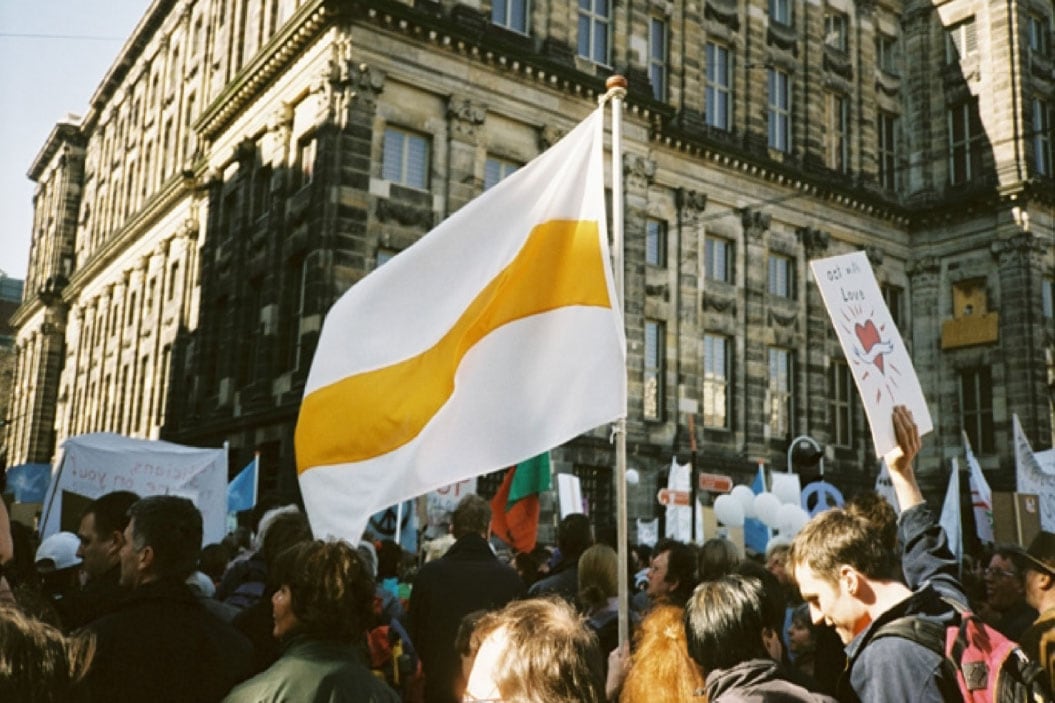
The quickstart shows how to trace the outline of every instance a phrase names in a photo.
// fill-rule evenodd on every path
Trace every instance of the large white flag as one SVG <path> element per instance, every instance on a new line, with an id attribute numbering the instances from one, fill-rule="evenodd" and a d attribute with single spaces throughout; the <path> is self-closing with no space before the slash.
<path id="1" fill-rule="evenodd" d="M 973 452 L 968 436 L 964 431 L 963 435 L 966 458 L 968 465 L 972 504 L 978 538 L 982 541 L 991 543 L 995 542 L 993 523 L 992 494 L 990 487 Z"/>
<path id="2" fill-rule="evenodd" d="M 351 288 L 328 312 L 306 385 L 295 436 L 300 485 L 314 534 L 358 538 L 371 513 L 407 498 L 533 457 L 626 413 L 625 343 L 608 253 L 604 195 L 603 108 L 599 108 L 563 140 L 450 217 L 401 254 Z"/>
<path id="3" fill-rule="evenodd" d="M 946 533 L 950 549 L 956 557 L 958 563 L 962 562 L 963 550 L 962 527 L 959 478 L 959 469 L 957 459 L 951 458 L 952 468 L 939 523 Z"/>
<path id="4" fill-rule="evenodd" d="M 1017 491 L 1021 493 L 1032 493 L 1038 495 L 1041 509 L 1041 528 L 1046 531 L 1055 531 L 1055 450 L 1038 453 L 1033 452 L 1031 445 L 1023 430 L 1017 414 L 1013 414 L 1013 425 L 1016 467 Z"/>

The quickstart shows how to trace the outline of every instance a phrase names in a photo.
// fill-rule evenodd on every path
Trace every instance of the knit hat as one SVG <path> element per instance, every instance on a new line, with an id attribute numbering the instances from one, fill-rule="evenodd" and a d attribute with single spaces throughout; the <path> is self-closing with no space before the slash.
<path id="1" fill-rule="evenodd" d="M 78 536 L 70 532 L 59 532 L 46 538 L 40 545 L 35 556 L 35 565 L 39 571 L 57 571 L 77 566 L 81 563 L 81 559 L 76 555 L 80 545 L 80 540 Z"/>

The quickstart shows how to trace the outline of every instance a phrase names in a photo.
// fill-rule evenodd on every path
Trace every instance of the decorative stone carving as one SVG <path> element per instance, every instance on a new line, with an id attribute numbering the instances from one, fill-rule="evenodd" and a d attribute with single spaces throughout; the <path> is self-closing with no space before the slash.
<path id="1" fill-rule="evenodd" d="M 385 79 L 385 73 L 364 63 L 356 63 L 348 61 L 340 65 L 336 82 L 346 87 L 346 98 L 350 101 L 357 100 L 372 108 L 376 103 L 377 96 L 383 90 Z"/>
<path id="2" fill-rule="evenodd" d="M 547 124 L 541 128 L 539 135 L 539 145 L 540 151 L 544 151 L 558 142 L 568 131 Z"/>
<path id="3" fill-rule="evenodd" d="M 762 238 L 765 232 L 769 229 L 771 222 L 771 215 L 762 211 L 749 208 L 740 209 L 741 221 L 745 234 L 757 240 Z"/>
<path id="4" fill-rule="evenodd" d="M 776 325 L 787 328 L 795 328 L 798 319 L 798 316 L 794 311 L 787 314 L 782 314 L 772 309 L 768 310 L 768 311 L 768 320 L 770 325 Z"/>
<path id="5" fill-rule="evenodd" d="M 885 257 L 885 253 L 882 248 L 876 245 L 868 245 L 865 249 L 868 260 L 874 268 L 882 265 Z"/>
<path id="6" fill-rule="evenodd" d="M 708 194 L 682 188 L 678 188 L 675 192 L 675 201 L 677 208 L 687 215 L 702 213 L 706 209 L 708 200 Z"/>
<path id="7" fill-rule="evenodd" d="M 806 253 L 809 258 L 814 258 L 827 250 L 830 239 L 830 234 L 829 232 L 809 227 L 801 227 L 797 229 L 796 233 L 803 246 Z"/>
<path id="8" fill-rule="evenodd" d="M 716 21 L 726 26 L 732 31 L 737 32 L 740 28 L 738 8 L 736 3 L 728 0 L 706 0 L 704 11 L 705 18 Z"/>
<path id="9" fill-rule="evenodd" d="M 461 96 L 452 96 L 449 101 L 447 112 L 452 136 L 461 137 L 465 139 L 475 141 L 479 126 L 483 124 L 487 114 L 486 107 L 474 103 L 469 98 Z"/>
<path id="10" fill-rule="evenodd" d="M 378 199 L 376 207 L 376 213 L 379 220 L 386 221 L 394 221 L 400 224 L 410 226 L 419 226 L 427 229 L 433 227 L 433 214 L 431 210 L 402 203 L 388 199 Z"/>
<path id="11" fill-rule="evenodd" d="M 640 156 L 629 153 L 623 153 L 623 165 L 624 173 L 627 178 L 627 186 L 632 189 L 639 190 L 647 189 L 648 185 L 652 183 L 655 177 L 656 165 L 654 161 Z"/>
<path id="12" fill-rule="evenodd" d="M 910 262 L 907 267 L 907 273 L 911 276 L 931 274 L 936 274 L 940 272 L 941 266 L 940 258 L 928 255 L 921 257 Z"/>

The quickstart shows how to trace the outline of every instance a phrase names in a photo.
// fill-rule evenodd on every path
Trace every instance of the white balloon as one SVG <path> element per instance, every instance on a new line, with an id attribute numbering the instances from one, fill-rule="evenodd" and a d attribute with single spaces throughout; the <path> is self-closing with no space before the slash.
<path id="1" fill-rule="evenodd" d="M 782 504 L 792 504 L 797 505 L 801 504 L 801 489 L 799 483 L 798 476 L 791 474 L 774 473 L 772 491 L 777 497 Z"/>
<path id="2" fill-rule="evenodd" d="M 763 492 L 754 497 L 754 511 L 757 519 L 768 527 L 773 528 L 778 527 L 778 517 L 781 504 L 778 498 L 772 492 Z"/>
<path id="3" fill-rule="evenodd" d="M 798 518 L 798 513 L 803 511 L 800 506 L 785 503 L 781 505 L 778 512 L 777 527 L 781 534 L 787 534 L 792 532 Z"/>
<path id="4" fill-rule="evenodd" d="M 734 487 L 729 495 L 740 504 L 745 518 L 755 518 L 754 505 L 755 495 L 751 488 L 745 485 L 738 485 Z"/>
<path id="5" fill-rule="evenodd" d="M 637 485 L 640 480 L 640 473 L 635 469 L 631 468 L 627 470 L 625 476 L 627 484 L 632 485 Z"/>
<path id="6" fill-rule="evenodd" d="M 742 527 L 744 523 L 744 515 L 742 507 L 738 501 L 730 495 L 722 495 L 717 497 L 714 503 L 714 510 L 716 517 L 720 523 L 730 527 Z"/>
<path id="7" fill-rule="evenodd" d="M 795 506 L 796 510 L 795 516 L 789 524 L 789 535 L 795 535 L 803 529 L 810 520 L 809 514 L 799 506 Z"/>

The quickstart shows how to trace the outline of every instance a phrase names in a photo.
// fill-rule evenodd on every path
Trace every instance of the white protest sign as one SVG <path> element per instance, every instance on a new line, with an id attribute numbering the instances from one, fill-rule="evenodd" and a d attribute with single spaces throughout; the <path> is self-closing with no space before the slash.
<path id="1" fill-rule="evenodd" d="M 571 514 L 584 512 L 583 502 L 581 492 L 581 483 L 579 477 L 572 474 L 564 473 L 556 473 L 561 519 Z"/>
<path id="2" fill-rule="evenodd" d="M 680 505 L 672 501 L 666 506 L 665 537 L 674 539 L 684 542 L 691 542 L 692 536 L 692 505 L 687 500 L 685 505 Z M 678 465 L 675 457 L 672 461 L 668 476 L 668 491 L 683 491 L 686 495 L 691 493 L 691 464 Z"/>
<path id="3" fill-rule="evenodd" d="M 811 261 L 810 266 L 840 342 L 868 417 L 877 457 L 882 457 L 898 450 L 891 417 L 894 405 L 905 405 L 911 412 L 921 435 L 933 430 L 931 417 L 909 354 L 887 308 L 865 252 L 855 253 Z"/>
<path id="4" fill-rule="evenodd" d="M 130 438 L 110 433 L 93 433 L 69 438 L 64 442 L 62 463 L 45 497 L 41 527 L 41 537 L 46 537 L 62 529 L 64 494 L 75 494 L 87 501 L 116 490 L 129 490 L 143 497 L 150 495 L 176 495 L 191 498 L 203 515 L 203 544 L 221 541 L 226 533 L 227 458 L 225 449 L 202 449 L 165 442 Z"/>
<path id="5" fill-rule="evenodd" d="M 426 534 L 430 538 L 435 538 L 447 533 L 451 519 L 451 515 L 461 499 L 470 494 L 475 494 L 477 490 L 477 477 L 468 479 L 439 488 L 426 494 L 426 504 L 428 523 Z"/>

